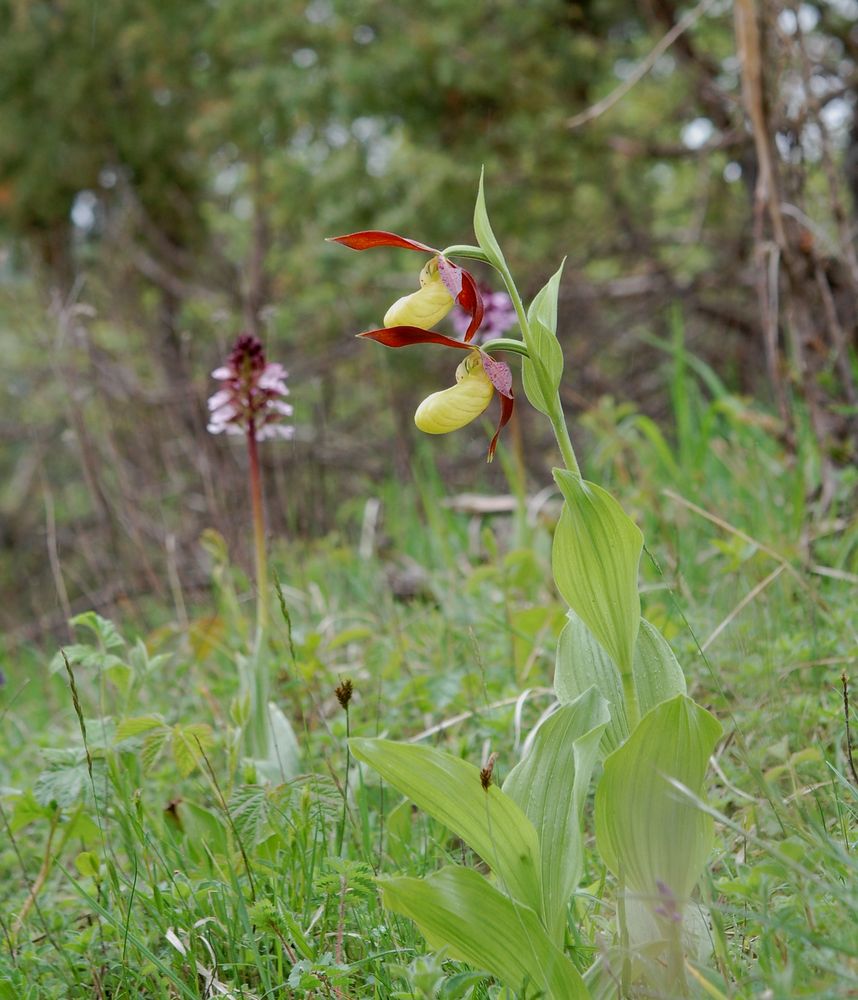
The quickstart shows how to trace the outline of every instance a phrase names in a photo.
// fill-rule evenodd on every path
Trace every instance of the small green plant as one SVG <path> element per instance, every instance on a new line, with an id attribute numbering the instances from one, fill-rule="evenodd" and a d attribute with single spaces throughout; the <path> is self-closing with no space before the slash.
<path id="1" fill-rule="evenodd" d="M 601 980 L 615 978 L 626 996 L 640 980 L 663 995 L 687 994 L 686 962 L 704 947 L 708 924 L 692 895 L 712 849 L 713 823 L 702 802 L 706 765 L 722 730 L 717 720 L 687 696 L 683 673 L 666 639 L 641 616 L 638 580 L 643 534 L 608 491 L 582 477 L 559 396 L 564 357 L 556 335 L 560 267 L 526 309 L 487 216 L 481 179 L 474 218 L 477 245 L 455 245 L 439 251 L 420 242 L 377 230 L 354 233 L 334 240 L 357 251 L 392 246 L 430 255 L 420 274 L 420 288 L 392 305 L 381 328 L 360 335 L 394 349 L 429 343 L 467 352 L 456 373 L 456 384 L 425 399 L 415 413 L 416 426 L 429 433 L 447 433 L 471 423 L 499 393 L 502 411 L 487 454 L 490 461 L 514 406 L 511 369 L 496 353 L 518 354 L 525 396 L 551 424 L 563 463 L 553 474 L 564 501 L 552 547 L 553 580 L 570 610 L 558 647 L 555 681 L 558 709 L 536 730 L 523 757 L 499 789 L 492 779 L 492 761 L 483 769 L 440 750 L 377 739 L 351 739 L 352 753 L 464 841 L 491 868 L 489 878 L 467 865 L 450 865 L 425 878 L 387 877 L 380 879 L 385 906 L 416 921 L 431 947 L 490 972 L 513 990 L 560 999 L 598 995 Z M 566 949 L 570 899 L 578 888 L 585 862 L 581 815 L 598 761 L 602 764 L 595 800 L 596 848 L 616 882 L 617 929 L 614 943 L 587 968 L 587 955 Z M 488 263 L 502 278 L 516 312 L 522 339 L 500 338 L 474 342 L 485 311 L 478 283 L 453 257 Z M 461 341 L 431 329 L 457 302 L 470 318 Z"/>

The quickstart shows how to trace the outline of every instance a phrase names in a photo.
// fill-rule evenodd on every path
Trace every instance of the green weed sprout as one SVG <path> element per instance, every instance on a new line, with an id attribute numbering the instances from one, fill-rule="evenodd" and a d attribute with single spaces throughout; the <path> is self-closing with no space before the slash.
<path id="1" fill-rule="evenodd" d="M 488 971 L 508 986 L 560 1000 L 600 995 L 604 983 L 619 980 L 625 996 L 643 979 L 661 995 L 687 994 L 686 960 L 698 957 L 707 931 L 705 918 L 691 897 L 712 849 L 713 823 L 702 802 L 706 764 L 722 731 L 719 722 L 687 696 L 683 673 L 664 637 L 641 617 L 638 576 L 644 536 L 609 491 L 583 479 L 559 396 L 564 360 L 556 334 L 561 266 L 526 309 L 488 218 L 481 179 L 474 218 L 477 245 L 454 245 L 440 251 L 418 241 L 381 231 L 362 231 L 333 239 L 357 251 L 391 246 L 430 255 L 419 276 L 419 288 L 389 308 L 382 328 L 360 334 L 393 349 L 431 343 L 468 354 L 457 370 L 456 385 L 433 394 L 418 407 L 414 422 L 429 434 L 459 430 L 487 408 L 496 391 L 502 400 L 499 421 L 487 455 L 490 461 L 514 406 L 511 369 L 496 353 L 520 355 L 523 393 L 552 426 L 563 465 L 553 473 L 564 503 L 553 541 L 552 564 L 556 587 L 570 608 L 559 644 L 554 682 L 559 708 L 540 726 L 524 757 L 499 789 L 475 766 L 440 750 L 379 739 L 352 738 L 352 753 L 469 845 L 491 868 L 490 878 L 464 866 L 449 866 L 426 878 L 387 877 L 380 879 L 385 906 L 416 921 L 431 946 Z M 595 767 L 600 758 L 603 765 L 595 797 L 596 848 L 616 879 L 618 924 L 616 942 L 582 975 L 586 957 L 567 954 L 569 903 L 583 872 L 582 814 Z M 478 260 L 493 267 L 503 280 L 515 310 L 522 338 L 500 337 L 475 344 L 485 310 L 476 280 L 452 258 Z M 470 319 L 461 340 L 431 330 L 458 303 Z"/>

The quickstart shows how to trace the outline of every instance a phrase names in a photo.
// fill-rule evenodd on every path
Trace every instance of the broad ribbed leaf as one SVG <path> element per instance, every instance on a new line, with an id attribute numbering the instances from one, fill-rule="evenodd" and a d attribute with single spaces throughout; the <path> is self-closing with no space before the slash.
<path id="1" fill-rule="evenodd" d="M 635 647 L 634 662 L 634 676 L 641 714 L 644 714 L 661 703 L 686 692 L 686 683 L 682 669 L 667 641 L 655 626 L 642 618 Z"/>
<path id="2" fill-rule="evenodd" d="M 581 816 L 602 733 L 609 720 L 608 704 L 594 687 L 572 703 L 560 708 L 541 725 L 526 756 L 509 774 L 503 790 L 519 804 L 536 829 L 539 837 L 542 866 L 543 913 L 550 937 L 557 945 L 562 945 L 565 932 L 568 901 L 581 876 L 583 856 Z"/>
<path id="3" fill-rule="evenodd" d="M 448 753 L 432 748 L 380 739 L 351 738 L 350 747 L 356 757 L 369 764 L 399 791 L 469 845 L 494 871 L 501 889 L 541 913 L 539 844 L 535 828 L 513 799 L 493 784 L 485 791 L 480 780 L 480 770 L 473 765 Z"/>
<path id="4" fill-rule="evenodd" d="M 686 696 L 678 695 L 648 712 L 623 746 L 607 757 L 596 795 L 595 816 L 597 846 L 608 868 L 623 881 L 628 890 L 653 906 L 682 906 L 689 897 L 707 861 L 712 847 L 713 825 L 711 817 L 700 809 L 676 784 L 688 790 L 692 796 L 701 797 L 707 762 L 722 731 L 717 719 Z"/>
<path id="5" fill-rule="evenodd" d="M 566 501 L 555 533 L 553 545 L 553 573 L 560 593 L 593 633 L 624 674 L 631 672 L 634 648 L 640 620 L 640 603 L 637 584 L 638 567 L 644 539 L 639 529 L 607 491 L 566 470 L 554 469 L 554 476 Z"/>
<path id="6" fill-rule="evenodd" d="M 560 635 L 557 648 L 554 684 L 556 696 L 562 704 L 570 704 L 586 690 L 595 686 L 608 704 L 610 713 L 610 721 L 602 734 L 602 753 L 608 753 L 619 747 L 628 735 L 621 679 L 615 663 L 582 620 L 575 612 L 569 611 L 567 622 Z"/>
<path id="7" fill-rule="evenodd" d="M 589 995 L 582 978 L 570 960 L 552 943 L 533 909 L 513 902 L 474 870 L 450 866 L 425 879 L 397 878 L 380 880 L 385 907 L 416 921 L 430 947 L 491 973 L 512 990 L 520 990 L 527 984 L 527 996 L 537 991 L 548 1000 L 585 1000 Z"/>
<path id="8" fill-rule="evenodd" d="M 571 610 L 558 642 L 554 683 L 556 697 L 564 704 L 569 704 L 594 685 L 609 705 L 611 719 L 604 732 L 601 743 L 602 753 L 607 754 L 618 748 L 629 735 L 620 676 L 618 667 L 578 616 Z M 658 704 L 686 691 L 685 680 L 680 666 L 669 645 L 655 627 L 642 618 L 634 650 L 633 669 L 640 710 L 643 715 Z"/>
<path id="9" fill-rule="evenodd" d="M 553 404 L 562 376 L 564 360 L 562 350 L 556 336 L 557 322 L 557 302 L 563 263 L 535 297 L 528 311 L 528 331 L 527 342 L 529 357 L 522 362 L 522 380 L 526 395 L 533 406 L 541 412 L 548 413 Z"/>

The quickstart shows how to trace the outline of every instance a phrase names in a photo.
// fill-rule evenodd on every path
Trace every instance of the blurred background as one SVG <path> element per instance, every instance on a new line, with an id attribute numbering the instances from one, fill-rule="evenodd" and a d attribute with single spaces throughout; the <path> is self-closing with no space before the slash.
<path id="1" fill-rule="evenodd" d="M 449 488 L 505 494 L 511 459 L 526 469 L 531 492 L 549 484 L 553 452 L 539 420 L 522 404 L 499 462 L 485 466 L 486 437 L 479 426 L 425 446 L 412 424 L 413 410 L 425 394 L 453 383 L 448 353 L 428 347 L 395 353 L 353 337 L 378 323 L 392 300 L 416 288 L 420 257 L 387 249 L 361 255 L 324 242 L 326 237 L 365 228 L 392 229 L 439 247 L 472 241 L 471 216 L 481 165 L 494 227 L 524 294 L 532 295 L 565 258 L 559 335 L 567 358 L 563 395 L 585 458 L 590 427 L 637 411 L 663 421 L 669 408 L 665 371 L 681 342 L 734 392 L 758 399 L 787 448 L 802 433 L 816 438 L 825 458 L 817 486 L 824 506 L 827 471 L 855 458 L 858 192 L 858 0 L 789 3 L 707 0 L 694 7 L 667 0 L 425 0 L 419 4 L 385 0 L 5 0 L 0 10 L 0 623 L 9 645 L 60 634 L 68 614 L 88 608 L 150 623 L 146 604 L 204 593 L 210 574 L 205 528 L 221 533 L 235 562 L 249 564 L 246 457 L 241 440 L 208 435 L 206 399 L 217 388 L 210 377 L 241 330 L 255 332 L 289 372 L 296 436 L 262 445 L 270 532 L 279 539 L 359 538 L 367 501 L 393 482 L 405 491 L 417 468 L 432 464 Z"/>

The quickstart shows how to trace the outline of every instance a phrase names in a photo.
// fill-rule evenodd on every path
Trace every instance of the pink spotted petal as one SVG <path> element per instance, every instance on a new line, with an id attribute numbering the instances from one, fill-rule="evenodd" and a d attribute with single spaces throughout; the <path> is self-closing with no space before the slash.
<path id="1" fill-rule="evenodd" d="M 445 287 L 451 296 L 455 299 L 461 294 L 463 285 L 463 269 L 451 261 L 440 255 L 437 259 L 438 272 Z"/>
<path id="2" fill-rule="evenodd" d="M 502 396 L 512 400 L 512 377 L 510 368 L 505 362 L 499 361 L 484 352 L 481 357 L 483 367 L 494 387 Z"/>

